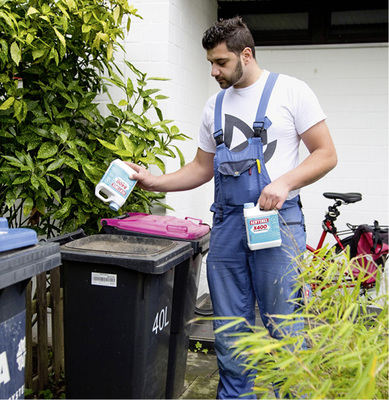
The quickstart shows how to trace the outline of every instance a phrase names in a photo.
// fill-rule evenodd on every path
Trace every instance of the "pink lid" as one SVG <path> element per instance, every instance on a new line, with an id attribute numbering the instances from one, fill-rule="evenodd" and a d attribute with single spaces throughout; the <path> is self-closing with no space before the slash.
<path id="1" fill-rule="evenodd" d="M 101 224 L 115 227 L 123 230 L 148 234 L 151 235 L 155 235 L 191 240 L 197 239 L 203 236 L 209 232 L 210 228 L 207 224 L 203 224 L 201 220 L 189 217 L 182 219 L 172 216 L 162 216 L 139 213 L 129 213 L 127 218 L 107 218 L 101 220 Z"/>

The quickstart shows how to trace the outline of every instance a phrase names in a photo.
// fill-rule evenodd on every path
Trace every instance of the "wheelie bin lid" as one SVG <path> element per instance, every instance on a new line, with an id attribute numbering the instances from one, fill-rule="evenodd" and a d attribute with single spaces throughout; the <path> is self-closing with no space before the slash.
<path id="1" fill-rule="evenodd" d="M 78 265 L 81 263 L 93 263 L 114 265 L 150 274 L 162 274 L 178 265 L 192 256 L 193 250 L 190 243 L 180 242 L 164 239 L 144 237 L 107 234 L 97 234 L 78 239 L 60 246 L 61 255 L 63 261 L 75 261 Z"/>
<path id="2" fill-rule="evenodd" d="M 0 217 L 0 252 L 8 251 L 14 249 L 34 245 L 38 243 L 37 235 L 35 231 L 31 229 L 27 228 L 9 228 L 7 219 L 3 217 Z"/>
<path id="3" fill-rule="evenodd" d="M 172 216 L 164 216 L 141 213 L 127 213 L 117 218 L 105 218 L 101 219 L 101 223 L 106 233 L 117 234 L 125 234 L 129 232 L 132 234 L 141 234 L 142 236 L 161 237 L 176 240 L 183 240 L 191 243 L 195 254 L 208 250 L 209 245 L 210 229 L 209 225 L 203 223 L 202 220 L 189 217 L 183 219 Z"/>
<path id="4" fill-rule="evenodd" d="M 26 280 L 34 276 L 47 271 L 61 265 L 61 257 L 58 243 L 39 243 L 32 246 L 6 251 L 0 253 L 0 289 L 3 289 L 7 287 Z"/>

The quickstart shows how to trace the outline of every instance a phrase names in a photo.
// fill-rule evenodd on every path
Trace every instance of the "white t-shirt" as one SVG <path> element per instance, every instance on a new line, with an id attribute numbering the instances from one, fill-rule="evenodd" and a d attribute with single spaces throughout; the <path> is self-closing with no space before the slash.
<path id="1" fill-rule="evenodd" d="M 273 89 L 268 105 L 266 115 L 272 123 L 267 132 L 267 142 L 263 146 L 266 168 L 272 181 L 298 166 L 299 160 L 299 153 L 300 135 L 319 122 L 326 118 L 316 96 L 306 83 L 290 76 L 280 74 Z M 228 148 L 233 151 L 239 151 L 243 147 L 247 146 L 247 138 L 253 136 L 253 127 L 261 95 L 269 73 L 265 69 L 258 81 L 249 87 L 237 89 L 231 87 L 227 89 L 223 100 L 222 111 L 222 124 L 225 142 Z M 216 145 L 213 135 L 214 131 L 214 111 L 217 93 L 205 103 L 199 135 L 199 148 L 208 153 L 215 153 Z M 288 198 L 293 198 L 299 191 L 293 191 Z"/>

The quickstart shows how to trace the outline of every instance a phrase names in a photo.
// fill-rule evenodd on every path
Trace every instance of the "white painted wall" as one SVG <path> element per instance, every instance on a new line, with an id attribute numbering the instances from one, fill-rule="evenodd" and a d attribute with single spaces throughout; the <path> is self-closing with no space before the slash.
<path id="1" fill-rule="evenodd" d="M 321 180 L 303 189 L 302 196 L 307 225 L 308 242 L 312 245 L 318 242 L 321 231 L 321 223 L 326 209 L 332 203 L 321 195 L 324 191 L 341 192 L 362 192 L 363 201 L 340 207 L 341 214 L 337 223 L 339 229 L 344 229 L 347 221 L 353 224 L 372 223 L 376 219 L 382 224 L 388 224 L 388 45 L 365 45 L 347 45 L 308 47 L 257 48 L 256 57 L 261 68 L 294 76 L 307 82 L 315 92 L 328 118 L 327 122 L 338 152 L 338 166 Z M 302 152 L 303 156 L 308 155 L 304 148 Z"/>
<path id="2" fill-rule="evenodd" d="M 318 241 L 324 213 L 330 202 L 321 195 L 325 191 L 357 191 L 363 193 L 363 201 L 353 205 L 342 206 L 338 226 L 343 229 L 346 223 L 372 223 L 375 218 L 382 224 L 388 223 L 388 45 L 363 45 L 343 46 L 337 46 L 257 48 L 257 59 L 260 67 L 276 72 L 286 73 L 306 81 L 316 93 L 328 118 L 328 123 L 338 152 L 339 162 L 337 167 L 319 182 L 303 189 L 302 194 L 307 225 L 308 241 L 312 245 Z M 172 80 L 156 85 L 170 98 L 161 103 L 165 118 L 174 119 L 177 126 L 194 140 L 178 143 L 188 162 L 194 157 L 197 147 L 197 135 L 204 103 L 211 94 L 220 89 L 210 76 L 210 68 L 201 45 L 202 34 L 217 18 L 217 0 L 141 0 L 132 2 L 144 20 L 134 19 L 130 33 L 125 41 L 127 58 L 149 76 L 163 76 Z M 213 199 L 213 182 L 189 192 L 169 193 L 166 200 L 176 211 L 167 213 L 182 217 L 189 216 L 199 218 L 211 224 L 210 205 Z M 179 168 L 178 160 L 168 160 L 167 165 L 168 173 Z M 302 149 L 303 157 L 308 154 Z"/>
<path id="3" fill-rule="evenodd" d="M 196 154 L 198 130 L 203 107 L 208 97 L 219 88 L 210 77 L 210 68 L 201 44 L 202 34 L 217 18 L 217 0 L 141 0 L 131 2 L 143 19 L 133 19 L 132 26 L 125 44 L 128 59 L 143 72 L 147 72 L 148 76 L 157 76 L 171 78 L 169 82 L 157 82 L 157 87 L 162 89 L 161 93 L 169 96 L 169 100 L 164 100 L 159 104 L 164 113 L 164 118 L 173 119 L 182 132 L 191 137 L 192 140 L 174 142 L 185 155 L 186 162 L 190 162 Z M 185 192 L 167 193 L 166 202 L 176 210 L 166 212 L 181 218 L 188 216 L 201 219 L 205 222 L 211 223 L 211 215 L 209 208 L 213 200 L 213 181 L 199 188 Z M 179 159 L 166 159 L 167 172 L 172 172 L 179 169 Z"/>

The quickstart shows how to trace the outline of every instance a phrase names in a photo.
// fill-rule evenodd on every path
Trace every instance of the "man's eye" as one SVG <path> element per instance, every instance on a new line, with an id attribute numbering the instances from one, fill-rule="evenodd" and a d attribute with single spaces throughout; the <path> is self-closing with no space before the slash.
<path id="1" fill-rule="evenodd" d="M 221 66 L 224 66 L 226 62 L 224 60 L 223 62 L 219 62 L 220 67 Z"/>

